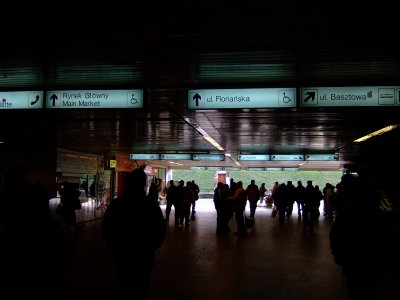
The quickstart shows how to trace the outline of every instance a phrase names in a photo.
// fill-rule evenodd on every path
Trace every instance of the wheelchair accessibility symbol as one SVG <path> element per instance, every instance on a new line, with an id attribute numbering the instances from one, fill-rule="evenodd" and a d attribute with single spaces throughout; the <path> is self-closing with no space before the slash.
<path id="1" fill-rule="evenodd" d="M 279 101 L 279 106 L 284 106 L 295 107 L 296 105 L 295 92 L 290 90 L 281 90 L 280 92 L 279 90 L 278 103 Z"/>
<path id="2" fill-rule="evenodd" d="M 291 100 L 289 96 L 288 97 L 284 91 L 283 93 L 283 97 L 282 101 L 285 103 L 289 103 Z"/>
<path id="3" fill-rule="evenodd" d="M 133 93 L 130 100 L 131 105 L 132 104 L 138 104 L 138 102 L 137 97 L 136 99 Z"/>
<path id="4" fill-rule="evenodd" d="M 139 90 L 127 90 L 125 96 L 126 94 L 125 99 L 127 107 L 132 108 L 143 108 L 143 91 Z"/>

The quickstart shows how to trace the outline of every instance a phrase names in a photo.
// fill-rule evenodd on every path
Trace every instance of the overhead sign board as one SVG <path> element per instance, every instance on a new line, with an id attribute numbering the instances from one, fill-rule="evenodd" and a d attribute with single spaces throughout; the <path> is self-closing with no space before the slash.
<path id="1" fill-rule="evenodd" d="M 189 169 L 194 170 L 206 170 L 206 167 L 204 166 L 193 166 Z"/>
<path id="2" fill-rule="evenodd" d="M 188 109 L 228 109 L 233 108 L 240 109 L 263 108 L 281 108 L 296 107 L 296 88 L 266 88 L 262 89 L 208 89 L 188 90 Z"/>
<path id="3" fill-rule="evenodd" d="M 241 161 L 269 161 L 270 159 L 270 155 L 262 154 L 247 154 L 245 155 L 242 154 L 238 155 L 238 160 Z"/>
<path id="4" fill-rule="evenodd" d="M 221 171 L 226 169 L 224 167 L 216 166 L 210 166 L 205 168 L 207 169 L 205 170 L 216 171 Z"/>
<path id="5" fill-rule="evenodd" d="M 8 110 L 17 109 L 39 109 L 43 108 L 43 91 L 17 91 L 15 92 L 0 92 L 0 109 Z"/>
<path id="6" fill-rule="evenodd" d="M 221 154 L 192 154 L 192 160 L 199 161 L 224 161 L 225 159 L 225 155 Z"/>
<path id="7" fill-rule="evenodd" d="M 400 105 L 400 86 L 367 86 L 363 87 L 305 87 L 300 89 L 300 106 L 305 107 L 337 107 L 344 106 L 348 107 L 367 106 L 393 106 Z"/>
<path id="8" fill-rule="evenodd" d="M 339 155 L 337 154 L 306 154 L 305 156 L 305 160 L 308 161 L 335 161 L 339 160 Z"/>
<path id="9" fill-rule="evenodd" d="M 288 154 L 290 155 L 284 154 L 272 154 L 271 156 L 271 160 L 274 161 L 300 161 L 304 160 L 304 155 L 300 154 Z"/>
<path id="10" fill-rule="evenodd" d="M 298 168 L 286 167 L 287 168 L 282 168 L 283 171 L 298 171 L 299 169 Z"/>
<path id="11" fill-rule="evenodd" d="M 261 167 L 250 167 L 249 166 L 248 171 L 265 171 L 265 168 Z"/>
<path id="12" fill-rule="evenodd" d="M 224 171 L 222 170 L 229 171 L 240 171 L 240 168 L 236 167 L 226 167 L 220 166 L 222 167 L 208 166 L 209 167 L 203 166 L 193 166 L 189 169 L 194 170 L 205 170 L 220 171 Z"/>
<path id="13" fill-rule="evenodd" d="M 191 160 L 191 154 L 173 154 L 167 153 L 165 154 L 161 154 L 160 157 L 161 160 Z"/>
<path id="14" fill-rule="evenodd" d="M 113 108 L 143 108 L 143 90 L 65 90 L 63 91 L 48 91 L 46 94 L 46 108 L 55 109 L 90 109 Z"/>
<path id="15" fill-rule="evenodd" d="M 132 160 L 158 160 L 160 159 L 160 155 L 158 154 L 130 154 L 129 158 Z"/>

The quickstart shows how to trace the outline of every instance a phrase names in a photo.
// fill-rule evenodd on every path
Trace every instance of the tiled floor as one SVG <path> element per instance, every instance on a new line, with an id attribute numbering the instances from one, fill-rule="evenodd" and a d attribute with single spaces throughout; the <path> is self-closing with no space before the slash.
<path id="1" fill-rule="evenodd" d="M 215 236 L 216 214 L 211 199 L 200 199 L 197 204 L 197 218 L 188 228 L 176 227 L 172 217 L 169 223 L 166 241 L 158 251 L 151 287 L 150 299 L 198 300 L 205 299 L 213 300 L 220 299 L 238 300 L 264 299 L 285 300 L 289 299 L 304 300 L 330 300 L 347 299 L 345 282 L 340 269 L 334 262 L 329 249 L 328 234 L 331 224 L 329 220 L 321 219 L 312 233 L 303 230 L 302 225 L 297 219 L 297 211 L 283 227 L 278 224 L 278 220 L 270 217 L 271 208 L 258 207 L 256 214 L 256 224 L 245 237 L 239 237 L 231 233 L 225 236 Z M 70 252 L 72 258 L 64 284 L 64 299 L 115 299 L 115 282 L 111 258 L 101 239 L 99 228 L 100 220 L 86 223 L 83 233 L 70 239 Z M 400 292 L 388 285 L 380 299 L 391 300 L 399 299 Z M 230 224 L 234 232 L 235 226 L 233 218 Z M 166 207 L 162 205 L 163 212 Z"/>

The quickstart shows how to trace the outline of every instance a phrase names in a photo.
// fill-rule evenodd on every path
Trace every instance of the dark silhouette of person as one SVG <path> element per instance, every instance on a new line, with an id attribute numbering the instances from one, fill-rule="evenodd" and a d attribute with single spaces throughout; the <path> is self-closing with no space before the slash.
<path id="1" fill-rule="evenodd" d="M 247 198 L 249 202 L 250 212 L 250 218 L 254 218 L 255 216 L 255 212 L 257 207 L 257 203 L 260 197 L 260 191 L 258 185 L 255 184 L 255 180 L 253 179 L 252 179 L 250 184 L 247 186 L 246 190 Z"/>
<path id="2" fill-rule="evenodd" d="M 93 198 L 97 197 L 96 196 L 96 177 L 95 175 L 94 179 L 89 188 L 90 197 Z"/>
<path id="3" fill-rule="evenodd" d="M 159 203 L 159 188 L 156 180 L 153 180 L 150 185 L 149 191 L 147 197 L 150 201 L 152 201 L 156 203 Z"/>
<path id="4" fill-rule="evenodd" d="M 244 213 L 246 208 L 247 196 L 245 190 L 243 189 L 243 185 L 242 181 L 237 181 L 236 186 L 234 194 L 231 196 L 226 197 L 225 199 L 231 203 L 235 218 L 237 230 L 234 234 L 241 236 L 243 236 L 247 234 L 247 229 L 245 225 Z"/>
<path id="5" fill-rule="evenodd" d="M 62 283 L 68 260 L 66 242 L 62 224 L 52 216 L 49 206 L 49 199 L 46 187 L 39 181 L 34 184 L 21 178 L 14 182 L 7 182 L 7 187 L 0 197 L 2 201 L 0 210 L 8 212 L 1 221 L 2 232 L 0 234 L 0 274 L 2 299 L 26 299 L 30 298 L 43 299 L 61 299 Z"/>
<path id="6" fill-rule="evenodd" d="M 195 180 L 192 180 L 191 185 L 191 187 L 193 191 L 195 196 L 195 200 L 192 204 L 191 211 L 191 219 L 193 222 L 196 218 L 195 219 L 196 209 L 196 202 L 199 198 L 200 191 L 199 187 L 195 182 Z"/>
<path id="7" fill-rule="evenodd" d="M 314 230 L 314 226 L 317 219 L 317 215 L 316 211 L 318 206 L 317 205 L 317 194 L 314 186 L 312 181 L 308 179 L 305 189 L 303 205 L 303 227 L 305 230 L 312 231 Z M 319 199 L 318 202 L 319 204 Z"/>
<path id="8" fill-rule="evenodd" d="M 274 205 L 277 207 L 278 211 L 278 220 L 281 225 L 285 224 L 286 218 L 287 205 L 288 201 L 287 191 L 287 187 L 285 183 L 280 183 L 277 188 L 276 187 L 273 194 L 274 200 Z"/>
<path id="9" fill-rule="evenodd" d="M 118 286 L 118 299 L 148 299 L 149 287 L 157 249 L 161 246 L 165 239 L 166 235 L 166 223 L 160 206 L 155 202 L 147 198 L 145 189 L 147 177 L 143 166 L 127 174 L 125 178 L 124 190 L 121 196 L 111 201 L 105 212 L 102 223 L 102 237 L 112 256 L 113 256 Z"/>
<path id="10" fill-rule="evenodd" d="M 338 187 L 336 196 L 337 206 L 337 213 L 329 235 L 331 249 L 335 262 L 340 266 L 347 281 L 348 294 L 350 299 L 376 299 L 378 286 L 380 280 L 394 261 L 390 251 L 391 247 L 392 227 L 391 222 L 393 211 L 389 201 L 382 191 L 361 171 L 359 177 L 352 174 L 344 174 Z M 398 253 L 393 256 L 398 257 Z"/>
<path id="11" fill-rule="evenodd" d="M 267 188 L 265 187 L 265 183 L 262 183 L 259 190 L 260 190 L 260 204 L 261 206 L 263 202 L 267 192 Z"/>
<path id="12" fill-rule="evenodd" d="M 182 213 L 180 217 L 180 225 L 184 225 L 185 227 L 189 227 L 190 225 L 190 213 L 192 206 L 195 201 L 195 194 L 192 188 L 192 183 L 191 181 L 187 181 L 185 187 L 184 185 L 181 191 L 181 211 Z"/>
<path id="13" fill-rule="evenodd" d="M 297 184 L 295 191 L 295 200 L 297 204 L 298 218 L 298 220 L 301 220 L 303 212 L 303 206 L 305 199 L 305 188 L 302 183 L 302 181 L 298 181 Z"/>
<path id="14" fill-rule="evenodd" d="M 177 219 L 178 221 L 179 222 L 174 224 L 178 226 L 183 226 L 182 217 L 183 219 L 183 192 L 184 184 L 185 184 L 183 180 L 179 180 L 178 182 L 177 189 L 177 197 L 175 203 L 175 220 Z"/>
<path id="15" fill-rule="evenodd" d="M 231 230 L 229 226 L 229 221 L 232 211 L 231 205 L 226 199 L 230 192 L 229 185 L 218 181 L 217 186 L 214 190 L 213 198 L 214 206 L 216 210 L 217 214 L 217 218 L 216 235 L 222 235 L 227 233 Z"/>
<path id="16" fill-rule="evenodd" d="M 295 191 L 296 193 L 296 188 L 293 184 L 292 181 L 287 181 L 286 188 L 287 201 L 286 216 L 288 219 L 291 215 L 292 217 L 294 203 L 295 201 L 296 196 Z"/>
<path id="17" fill-rule="evenodd" d="M 168 223 L 172 207 L 173 206 L 174 206 L 175 216 L 175 224 L 179 225 L 178 209 L 176 206 L 176 202 L 179 195 L 178 194 L 178 189 L 176 185 L 175 187 L 174 180 L 170 180 L 169 182 L 169 186 L 167 187 L 166 196 L 166 211 L 165 209 L 166 216 L 166 220 Z"/>
<path id="18" fill-rule="evenodd" d="M 60 201 L 63 207 L 62 210 L 62 219 L 64 222 L 68 233 L 71 234 L 73 226 L 75 229 L 75 233 L 78 234 L 81 230 L 77 222 L 76 210 L 81 208 L 81 205 L 79 197 L 80 195 L 80 191 L 74 187 L 72 183 L 66 181 L 63 188 L 60 192 L 61 197 Z"/>

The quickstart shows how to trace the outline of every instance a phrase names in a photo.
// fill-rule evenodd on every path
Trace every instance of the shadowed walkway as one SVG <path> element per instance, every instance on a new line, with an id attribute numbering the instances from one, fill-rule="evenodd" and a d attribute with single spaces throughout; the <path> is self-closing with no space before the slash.
<path id="1" fill-rule="evenodd" d="M 167 238 L 157 254 L 151 287 L 150 299 L 199 300 L 227 299 L 232 300 L 246 299 L 303 300 L 330 300 L 347 299 L 345 282 L 340 269 L 334 262 L 329 247 L 328 234 L 332 221 L 321 219 L 312 233 L 303 230 L 302 225 L 297 219 L 297 212 L 282 226 L 278 224 L 278 220 L 270 217 L 271 208 L 258 207 L 256 213 L 256 223 L 254 228 L 249 230 L 246 237 L 238 237 L 233 234 L 236 228 L 233 218 L 231 222 L 232 232 L 224 236 L 215 236 L 216 214 L 211 199 L 200 199 L 197 203 L 197 217 L 188 228 L 174 226 L 173 211 L 168 226 Z M 83 233 L 70 239 L 71 261 L 65 281 L 64 299 L 115 299 L 115 280 L 113 272 L 112 260 L 101 239 L 99 227 L 100 220 L 86 223 Z M 381 299 L 390 300 L 399 299 L 399 294 L 386 289 Z M 162 205 L 163 212 L 166 206 Z"/>

